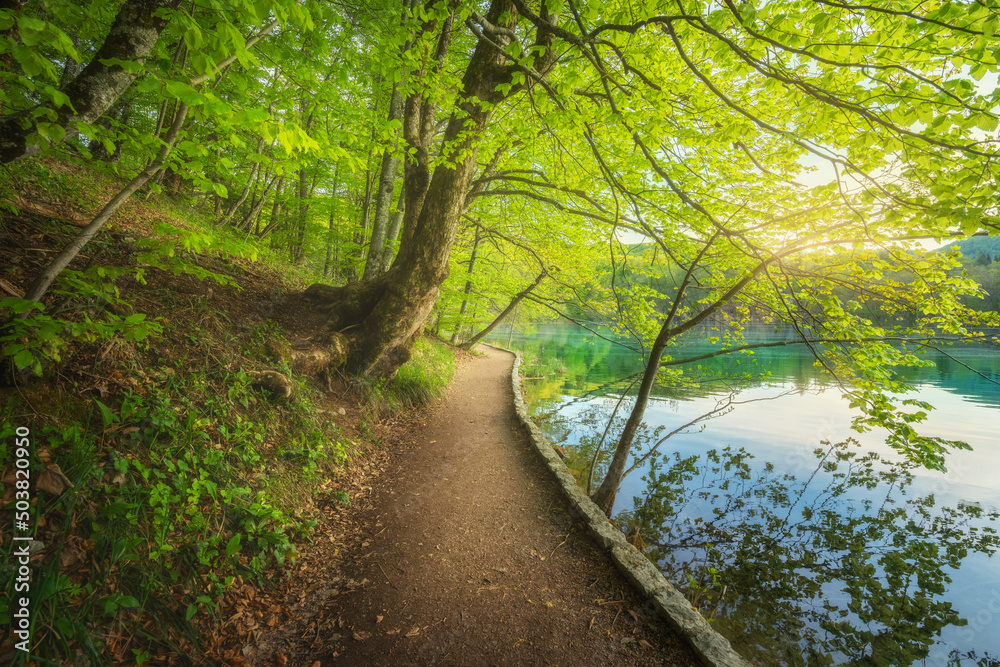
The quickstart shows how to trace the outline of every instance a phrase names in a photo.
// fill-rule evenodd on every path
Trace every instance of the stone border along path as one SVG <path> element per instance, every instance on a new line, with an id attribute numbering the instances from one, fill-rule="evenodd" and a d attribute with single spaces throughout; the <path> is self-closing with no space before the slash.
<path id="1" fill-rule="evenodd" d="M 733 649 L 728 640 L 718 633 L 664 577 L 657 567 L 632 545 L 578 485 L 575 479 L 541 431 L 528 414 L 520 386 L 519 371 L 521 357 L 518 353 L 495 346 L 489 346 L 516 355 L 512 370 L 512 382 L 516 414 L 529 433 L 531 441 L 549 469 L 558 481 L 563 493 L 570 502 L 573 518 L 583 521 L 598 544 L 609 553 L 615 564 L 626 577 L 647 599 L 647 606 L 655 609 L 671 628 L 687 640 L 697 655 L 708 665 L 715 667 L 752 667 L 749 663 Z"/>

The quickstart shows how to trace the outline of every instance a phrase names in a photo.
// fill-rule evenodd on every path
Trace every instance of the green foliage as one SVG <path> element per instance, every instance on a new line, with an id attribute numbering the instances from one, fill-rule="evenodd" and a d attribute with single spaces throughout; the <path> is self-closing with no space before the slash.
<path id="1" fill-rule="evenodd" d="M 233 257 L 256 261 L 258 254 L 257 249 L 244 241 L 227 236 L 212 229 L 183 229 L 164 223 L 159 223 L 154 228 L 155 236 L 142 239 L 136 244 L 141 251 L 137 256 L 138 263 L 157 267 L 177 275 L 185 274 L 200 279 L 209 278 L 222 285 L 237 285 L 233 279 L 227 276 L 200 266 L 197 261 L 216 256 L 227 258 Z"/>
<path id="2" fill-rule="evenodd" d="M 1000 261 L 1000 236 L 976 236 L 960 241 L 954 241 L 939 249 L 942 251 L 955 250 L 959 250 L 962 254 L 967 264 L 973 260 L 979 263 L 980 256 L 984 256 L 990 263 Z"/>
<path id="3" fill-rule="evenodd" d="M 411 359 L 401 367 L 389 388 L 389 393 L 401 406 L 410 407 L 425 404 L 437 398 L 444 392 L 454 373 L 454 356 L 451 350 L 442 343 L 423 336 L 414 346 Z"/>
<path id="4" fill-rule="evenodd" d="M 395 378 L 390 381 L 380 380 L 368 381 L 361 386 L 366 399 L 365 409 L 369 419 L 377 420 L 381 415 L 429 403 L 444 392 L 454 373 L 454 354 L 446 344 L 423 335 L 414 345 L 411 359 L 401 366 Z"/>
<path id="5" fill-rule="evenodd" d="M 147 320 L 146 314 L 138 313 L 122 316 L 108 309 L 115 308 L 121 310 L 125 303 L 120 297 L 114 282 L 119 276 L 127 274 L 142 276 L 132 271 L 107 267 L 94 267 L 85 273 L 65 271 L 54 292 L 62 297 L 61 306 L 48 315 L 39 303 L 11 297 L 0 302 L 0 309 L 6 309 L 14 315 L 3 328 L 0 343 L 4 356 L 10 357 L 17 370 L 30 370 L 37 375 L 42 375 L 44 366 L 60 362 L 70 344 L 75 341 L 102 342 L 118 339 L 137 342 L 161 331 L 159 322 Z"/>
<path id="6" fill-rule="evenodd" d="M 263 583 L 266 570 L 295 559 L 295 542 L 307 536 L 316 522 L 299 516 L 304 495 L 322 472 L 342 459 L 346 452 L 331 421 L 320 418 L 311 391 L 300 391 L 301 399 L 280 409 L 270 405 L 250 387 L 250 377 L 241 370 L 165 364 L 154 368 L 128 367 L 121 370 L 144 381 L 112 397 L 93 401 L 90 414 L 84 422 L 55 422 L 35 425 L 34 451 L 47 450 L 73 483 L 72 490 L 35 508 L 49 520 L 65 516 L 58 534 L 88 540 L 89 571 L 83 576 L 59 573 L 59 555 L 47 561 L 48 571 L 38 573 L 31 597 L 36 627 L 48 627 L 46 640 L 35 644 L 38 657 L 63 662 L 67 650 L 83 647 L 91 660 L 104 664 L 110 656 L 91 628 L 118 624 L 132 628 L 139 642 L 136 655 L 149 654 L 156 646 L 197 655 L 199 633 L 214 626 L 225 593 L 238 576 Z M 11 441 L 13 425 L 0 432 L 3 443 Z M 10 621 L 7 604 L 0 607 L 0 622 Z M 44 465 L 37 460 L 32 463 L 33 477 Z M 161 335 L 174 335 L 170 325 Z"/>

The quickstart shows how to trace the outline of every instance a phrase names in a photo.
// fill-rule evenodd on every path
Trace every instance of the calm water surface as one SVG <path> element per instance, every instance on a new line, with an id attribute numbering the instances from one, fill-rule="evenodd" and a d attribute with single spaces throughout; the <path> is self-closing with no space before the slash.
<path id="1" fill-rule="evenodd" d="M 914 397 L 936 406 L 922 432 L 968 442 L 973 450 L 950 453 L 946 473 L 904 466 L 879 432 L 857 433 L 850 428 L 852 414 L 837 388 L 824 378 L 803 345 L 768 349 L 730 359 L 716 358 L 688 371 L 704 380 L 703 386 L 659 391 L 646 410 L 645 440 L 638 446 L 633 463 L 669 432 L 732 400 L 729 410 L 664 440 L 623 482 L 616 505 L 616 521 L 754 665 L 1000 665 L 1000 557 L 991 557 L 997 546 L 995 513 L 1000 509 L 1000 349 L 988 347 L 947 348 L 950 357 L 932 352 L 933 367 L 906 369 L 902 373 L 919 388 Z M 527 334 L 502 332 L 493 341 L 523 351 L 528 403 L 550 438 L 571 450 L 567 462 L 585 486 L 585 472 L 617 402 L 641 366 L 635 354 L 571 325 L 549 324 Z M 677 359 L 713 349 L 702 335 L 671 353 Z M 748 331 L 748 342 L 789 339 L 788 333 L 762 327 Z M 610 450 L 630 404 L 627 397 L 601 451 Z M 743 377 L 738 387 L 712 382 L 722 377 Z M 598 473 L 608 462 L 599 456 Z"/>

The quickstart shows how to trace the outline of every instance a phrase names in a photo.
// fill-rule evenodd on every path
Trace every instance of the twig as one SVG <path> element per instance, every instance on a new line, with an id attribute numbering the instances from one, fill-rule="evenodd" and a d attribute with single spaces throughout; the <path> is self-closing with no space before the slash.
<path id="1" fill-rule="evenodd" d="M 567 533 L 567 535 L 565 539 L 554 548 L 553 548 L 548 557 L 548 558 L 552 558 L 551 557 L 558 548 L 567 542 L 569 537 L 572 533 L 570 532 L 571 533 Z"/>
<path id="2" fill-rule="evenodd" d="M 382 568 L 381 564 L 377 564 L 379 569 L 385 577 L 387 579 L 387 583 L 389 583 L 392 587 L 398 591 L 399 590 L 400 590 L 392 581 L 388 576 L 384 569 Z"/>

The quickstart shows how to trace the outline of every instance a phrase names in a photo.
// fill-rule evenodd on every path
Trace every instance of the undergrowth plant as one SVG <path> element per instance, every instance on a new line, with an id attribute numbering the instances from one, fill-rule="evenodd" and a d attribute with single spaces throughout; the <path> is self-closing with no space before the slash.
<path id="1" fill-rule="evenodd" d="M 383 414 L 428 403 L 442 394 L 453 376 L 454 370 L 454 355 L 447 345 L 425 336 L 415 342 L 411 359 L 400 368 L 394 379 L 388 381 L 383 379 L 366 380 L 362 386 L 366 401 L 366 411 L 371 419 L 376 420 Z"/>
<path id="2" fill-rule="evenodd" d="M 296 557 L 295 542 L 308 536 L 316 521 L 296 515 L 317 481 L 347 453 L 334 424 L 320 417 L 315 401 L 319 394 L 303 388 L 295 401 L 280 406 L 269 402 L 252 388 L 249 374 L 223 364 L 201 364 L 198 356 L 145 368 L 136 362 L 124 370 L 141 381 L 112 397 L 93 399 L 86 421 L 35 419 L 32 474 L 37 477 L 49 462 L 57 462 L 73 486 L 57 497 L 38 491 L 32 508 L 37 540 L 43 544 L 46 556 L 38 558 L 30 592 L 33 623 L 32 657 L 41 664 L 67 665 L 81 653 L 93 665 L 121 659 L 115 648 L 129 646 L 129 661 L 152 653 L 184 659 L 200 653 L 200 637 L 216 624 L 226 590 L 239 577 L 263 585 L 266 570 Z M 11 400 L 0 433 L 3 460 L 14 433 L 16 400 Z M 0 601 L 0 625 L 11 621 L 12 579 Z M 253 330 L 242 338 L 248 346 L 262 335 Z M 8 544 L 0 562 L 13 563 Z"/>

